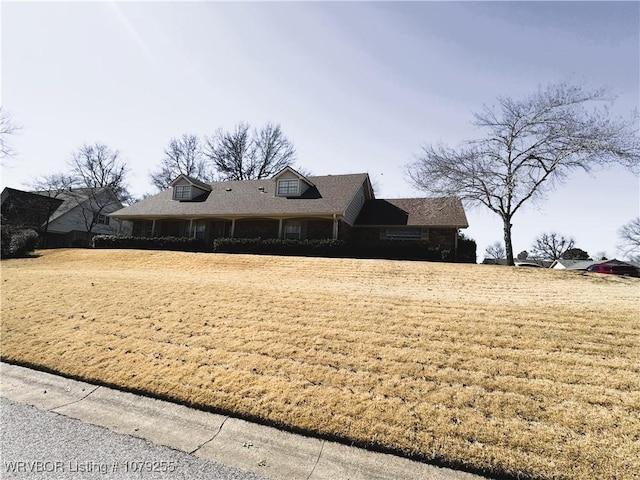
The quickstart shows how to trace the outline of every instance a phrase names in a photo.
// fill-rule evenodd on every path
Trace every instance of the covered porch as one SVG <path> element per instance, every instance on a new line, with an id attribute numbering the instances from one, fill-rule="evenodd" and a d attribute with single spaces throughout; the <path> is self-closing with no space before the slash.
<path id="1" fill-rule="evenodd" d="M 246 238 L 315 240 L 316 239 L 338 239 L 341 221 L 335 216 L 325 217 L 288 217 L 266 218 L 244 217 L 218 218 L 171 218 L 131 219 L 133 223 L 132 236 L 137 237 L 173 237 L 196 238 L 209 242 L 219 238 Z"/>

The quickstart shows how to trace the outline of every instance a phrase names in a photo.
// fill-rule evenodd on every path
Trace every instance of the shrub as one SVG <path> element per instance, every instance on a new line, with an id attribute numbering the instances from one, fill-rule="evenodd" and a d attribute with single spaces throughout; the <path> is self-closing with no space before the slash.
<path id="1" fill-rule="evenodd" d="M 432 245 L 423 242 L 391 240 L 382 240 L 362 244 L 358 243 L 351 244 L 349 256 L 356 258 L 373 258 L 403 260 L 440 261 L 453 261 L 453 256 L 452 251 L 448 246 Z"/>
<path id="2" fill-rule="evenodd" d="M 477 252 L 476 254 L 477 246 L 475 240 L 468 238 L 461 233 L 458 238 L 457 256 L 456 261 L 462 263 L 476 263 L 477 259 L 476 260 Z"/>
<path id="3" fill-rule="evenodd" d="M 288 240 L 272 239 L 250 238 L 219 238 L 214 241 L 213 251 L 221 253 L 234 253 L 257 254 L 312 256 L 326 256 L 330 257 L 339 256 L 343 256 L 346 244 L 343 240 L 338 240 L 327 239 L 319 240 Z"/>
<path id="4" fill-rule="evenodd" d="M 96 235 L 92 240 L 92 245 L 94 248 L 113 249 L 135 249 L 158 250 L 184 251 L 201 252 L 207 250 L 205 242 L 200 239 L 181 237 L 138 237 L 126 236 L 104 235 Z"/>
<path id="5" fill-rule="evenodd" d="M 1 258 L 11 258 L 22 257 L 34 251 L 38 245 L 39 241 L 39 237 L 36 231 L 32 229 L 17 229 L 4 225 L 2 226 L 1 243 Z"/>

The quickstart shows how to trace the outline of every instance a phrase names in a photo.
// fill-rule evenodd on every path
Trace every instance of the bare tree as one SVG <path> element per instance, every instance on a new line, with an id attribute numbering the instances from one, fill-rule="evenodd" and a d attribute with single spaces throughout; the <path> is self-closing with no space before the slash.
<path id="1" fill-rule="evenodd" d="M 119 152 L 112 150 L 105 145 L 98 142 L 92 145 L 86 144 L 82 145 L 77 151 L 72 154 L 72 158 L 70 162 L 71 174 L 75 180 L 75 184 L 84 188 L 97 189 L 103 187 L 109 187 L 113 193 L 117 196 L 120 201 L 125 202 L 130 198 L 126 183 L 126 177 L 128 169 L 125 163 L 121 160 Z"/>
<path id="2" fill-rule="evenodd" d="M 499 96 L 497 106 L 485 106 L 481 112 L 474 115 L 474 125 L 487 132 L 484 138 L 466 142 L 458 150 L 439 145 L 426 145 L 413 163 L 406 166 L 409 179 L 416 187 L 435 195 L 461 197 L 468 205 L 483 205 L 501 217 L 503 224 L 503 235 L 508 263 L 513 266 L 512 223 L 514 215 L 529 201 L 537 200 L 575 169 L 588 171 L 597 166 L 618 162 L 637 172 L 640 168 L 640 138 L 637 131 L 637 113 L 631 120 L 611 119 L 606 108 L 597 108 L 601 103 L 610 99 L 604 89 L 589 90 L 584 87 L 560 83 L 544 88 L 521 100 Z M 593 110 L 587 110 L 593 104 Z"/>
<path id="3" fill-rule="evenodd" d="M 0 159 L 4 160 L 15 155 L 15 151 L 10 143 L 9 138 L 10 135 L 14 135 L 21 127 L 13 122 L 8 112 L 0 105 Z"/>
<path id="4" fill-rule="evenodd" d="M 487 247 L 485 251 L 485 258 L 493 260 L 500 260 L 505 258 L 505 250 L 503 246 L 500 241 L 497 241 Z"/>
<path id="5" fill-rule="evenodd" d="M 105 216 L 118 204 L 128 202 L 131 197 L 126 186 L 126 177 L 128 169 L 117 150 L 112 150 L 105 145 L 98 142 L 94 144 L 84 144 L 73 154 L 70 162 L 71 172 L 79 188 L 76 194 L 76 199 L 85 221 L 85 225 L 88 233 L 92 233 L 94 227 L 99 223 L 106 221 Z"/>
<path id="6" fill-rule="evenodd" d="M 640 261 L 640 217 L 636 217 L 620 228 L 617 233 L 620 241 L 618 248 L 623 254 L 627 258 L 633 261 Z"/>
<path id="7" fill-rule="evenodd" d="M 269 123 L 260 129 L 252 130 L 248 123 L 239 123 L 231 133 L 218 129 L 214 135 L 205 139 L 206 146 L 205 153 L 222 180 L 243 180 L 268 178 L 287 166 L 291 166 L 295 160 L 295 150 L 292 143 L 285 137 L 279 126 Z"/>
<path id="8" fill-rule="evenodd" d="M 126 185 L 126 177 L 128 170 L 119 153 L 100 143 L 82 145 L 72 155 L 69 165 L 69 173 L 60 173 L 44 176 L 37 179 L 31 184 L 32 189 L 41 194 L 73 201 L 78 206 L 78 210 L 82 216 L 87 233 L 91 234 L 97 225 L 108 221 L 106 215 L 122 203 L 128 202 L 131 198 Z"/>
<path id="9" fill-rule="evenodd" d="M 254 137 L 255 148 L 256 154 L 255 155 L 257 166 L 257 174 L 255 178 L 267 178 L 272 176 L 284 168 L 293 164 L 296 154 L 293 144 L 283 135 L 279 125 L 274 125 L 269 123 L 261 129 L 255 132 Z"/>
<path id="10" fill-rule="evenodd" d="M 199 139 L 196 135 L 184 134 L 179 138 L 172 138 L 164 151 L 164 157 L 157 171 L 150 173 L 150 177 L 154 186 L 160 190 L 164 190 L 170 186 L 171 182 L 181 174 L 193 177 L 203 181 L 209 181 L 211 176 L 208 170 Z"/>
<path id="11" fill-rule="evenodd" d="M 532 249 L 533 258 L 552 261 L 562 258 L 563 254 L 574 247 L 576 241 L 572 238 L 567 238 L 555 232 L 544 233 L 535 239 Z"/>
<path id="12" fill-rule="evenodd" d="M 76 179 L 73 176 L 62 173 L 47 175 L 36 179 L 29 185 L 31 189 L 37 192 L 43 193 L 51 197 L 57 198 L 63 192 L 71 190 L 76 183 Z"/>

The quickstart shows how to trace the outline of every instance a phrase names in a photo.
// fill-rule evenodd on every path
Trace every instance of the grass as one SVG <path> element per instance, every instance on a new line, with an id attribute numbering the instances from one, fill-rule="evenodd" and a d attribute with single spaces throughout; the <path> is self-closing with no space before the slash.
<path id="1" fill-rule="evenodd" d="M 51 250 L 36 258 L 2 261 L 1 359 L 50 369 L 66 375 L 109 384 L 302 431 L 484 473 L 522 478 L 621 479 L 636 478 L 640 469 L 640 281 L 636 279 L 561 271 L 437 263 L 105 250 Z"/>

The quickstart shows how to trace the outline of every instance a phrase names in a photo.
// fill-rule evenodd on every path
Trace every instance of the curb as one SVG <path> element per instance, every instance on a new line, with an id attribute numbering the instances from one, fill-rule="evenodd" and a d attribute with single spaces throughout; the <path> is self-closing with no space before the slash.
<path id="1" fill-rule="evenodd" d="M 215 462 L 242 469 L 275 480 L 305 479 L 309 480 L 336 479 L 367 480 L 373 479 L 476 480 L 486 478 L 478 475 L 430 465 L 385 453 L 377 453 L 338 443 L 295 434 L 228 416 L 201 411 L 177 404 L 91 384 L 15 365 L 0 362 L 0 395 L 14 401 L 107 428 L 115 432 L 141 438 Z"/>

